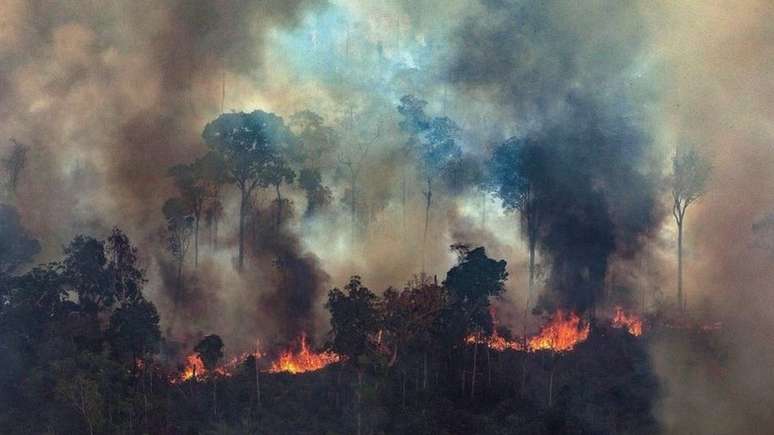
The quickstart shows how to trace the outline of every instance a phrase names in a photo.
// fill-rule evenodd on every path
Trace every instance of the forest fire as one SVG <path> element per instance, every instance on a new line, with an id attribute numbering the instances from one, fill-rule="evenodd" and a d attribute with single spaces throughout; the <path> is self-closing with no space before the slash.
<path id="1" fill-rule="evenodd" d="M 186 357 L 185 364 L 179 376 L 171 381 L 172 383 L 183 382 L 193 379 L 196 380 L 203 378 L 206 373 L 206 369 L 202 361 L 199 356 L 195 354 L 191 354 Z"/>
<path id="2" fill-rule="evenodd" d="M 590 329 L 589 325 L 584 323 L 580 317 L 575 313 L 558 310 L 549 320 L 546 324 L 542 326 L 538 334 L 526 339 L 526 351 L 533 352 L 544 350 L 552 350 L 558 352 L 563 352 L 571 350 L 579 343 L 585 341 L 588 337 Z M 507 349 L 521 351 L 525 349 L 524 343 L 517 340 L 509 340 L 499 335 L 496 329 L 490 337 L 477 339 L 473 334 L 466 339 L 467 344 L 473 344 L 477 342 L 481 344 L 487 344 L 489 348 L 499 351 L 503 351 Z"/>
<path id="3" fill-rule="evenodd" d="M 580 317 L 575 313 L 558 310 L 551 318 L 548 323 L 541 327 L 539 334 L 528 339 L 528 347 L 529 351 L 550 350 L 561 352 L 572 350 L 579 343 L 585 341 L 588 337 L 590 329 L 589 325 L 584 323 Z"/>
<path id="4" fill-rule="evenodd" d="M 298 339 L 298 349 L 294 351 L 294 346 L 289 347 L 281 353 L 279 357 L 271 363 L 270 367 L 266 371 L 270 373 L 279 373 L 283 372 L 295 374 L 319 370 L 330 364 L 341 361 L 341 356 L 329 351 L 317 353 L 310 349 L 305 334 Z M 178 376 L 172 379 L 171 383 L 178 383 L 193 380 L 198 381 L 207 377 L 208 371 L 200 357 L 195 353 L 187 356 Z M 255 356 L 257 360 L 262 358 L 266 355 L 257 351 L 256 353 L 243 353 L 233 357 L 213 370 L 216 375 L 222 377 L 230 377 L 237 367 L 246 361 L 249 356 Z"/>
<path id="5" fill-rule="evenodd" d="M 340 361 L 341 357 L 334 353 L 328 351 L 317 353 L 309 349 L 307 342 L 306 335 L 302 335 L 299 341 L 299 349 L 295 351 L 289 348 L 283 351 L 279 358 L 273 362 L 269 370 L 270 373 L 274 373 L 285 372 L 293 374 L 319 370 L 330 364 Z"/>
<path id="6" fill-rule="evenodd" d="M 618 306 L 615 309 L 615 313 L 611 325 L 616 328 L 626 328 L 631 335 L 636 336 L 642 335 L 643 329 L 643 322 L 641 318 L 635 314 L 627 314 L 622 307 Z"/>

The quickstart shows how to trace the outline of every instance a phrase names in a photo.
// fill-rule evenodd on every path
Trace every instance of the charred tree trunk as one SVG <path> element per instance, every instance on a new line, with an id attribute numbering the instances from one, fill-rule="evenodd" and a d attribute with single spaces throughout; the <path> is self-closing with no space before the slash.
<path id="1" fill-rule="evenodd" d="M 358 382 L 357 393 L 357 410 L 356 417 L 357 435 L 362 435 L 362 393 L 363 373 L 362 369 L 358 368 L 357 375 Z"/>
<path id="2" fill-rule="evenodd" d="M 478 335 L 477 333 L 474 346 L 473 361 L 472 366 L 471 381 L 470 396 L 473 400 L 475 394 L 477 367 L 478 342 Z"/>
<path id="3" fill-rule="evenodd" d="M 549 377 L 548 392 L 548 406 L 550 409 L 553 405 L 553 386 L 556 361 L 554 361 L 552 356 L 552 363 Z"/>
<path id="4" fill-rule="evenodd" d="M 427 352 L 424 352 L 423 359 L 423 375 L 422 390 L 427 390 L 428 376 L 428 356 Z"/>
<path id="5" fill-rule="evenodd" d="M 678 261 L 677 292 L 678 306 L 681 311 L 685 311 L 686 307 L 686 299 L 683 292 L 683 269 L 682 248 L 683 232 L 682 217 L 677 221 L 678 233 L 677 253 Z"/>
<path id="6" fill-rule="evenodd" d="M 275 186 L 277 201 L 276 219 L 275 226 L 275 230 L 278 231 L 281 225 L 282 215 L 282 200 L 280 188 L 280 184 L 276 184 Z"/>
<path id="7" fill-rule="evenodd" d="M 200 213 L 196 213 L 194 220 L 194 250 L 195 268 L 198 269 L 199 239 L 199 231 Z"/>
<path id="8" fill-rule="evenodd" d="M 423 236 L 422 247 L 422 274 L 424 274 L 426 269 L 426 242 L 429 225 L 429 216 L 432 200 L 432 181 L 429 176 L 426 181 L 427 183 L 427 190 L 425 193 L 426 204 Z"/>
<path id="9" fill-rule="evenodd" d="M 239 235 L 238 258 L 238 270 L 241 272 L 243 268 L 244 258 L 244 235 L 245 217 L 249 193 L 247 188 L 244 186 L 240 186 L 241 190 L 240 212 L 239 219 Z"/>

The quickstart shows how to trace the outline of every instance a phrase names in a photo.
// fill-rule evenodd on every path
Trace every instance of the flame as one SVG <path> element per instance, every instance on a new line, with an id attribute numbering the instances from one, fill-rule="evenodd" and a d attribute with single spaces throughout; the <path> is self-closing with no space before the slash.
<path id="1" fill-rule="evenodd" d="M 300 349 L 294 352 L 292 349 L 286 349 L 277 360 L 273 362 L 269 370 L 270 373 L 288 372 L 294 374 L 318 370 L 330 364 L 340 361 L 342 357 L 332 352 L 327 352 L 316 353 L 310 350 L 307 343 L 306 335 L 302 335 L 300 339 Z"/>
<path id="2" fill-rule="evenodd" d="M 626 314 L 621 306 L 617 306 L 615 309 L 615 313 L 612 322 L 612 326 L 616 328 L 626 328 L 631 335 L 636 336 L 642 335 L 643 329 L 643 321 L 635 314 Z"/>
<path id="3" fill-rule="evenodd" d="M 206 372 L 205 366 L 199 356 L 195 354 L 189 354 L 186 358 L 183 369 L 178 377 L 172 380 L 172 383 L 185 382 L 192 379 L 197 380 L 201 379 L 205 376 Z"/>
<path id="4" fill-rule="evenodd" d="M 588 337 L 590 329 L 589 324 L 584 324 L 579 316 L 574 313 L 566 313 L 560 310 L 556 312 L 546 324 L 542 326 L 538 334 L 526 340 L 526 351 L 535 352 L 541 350 L 550 350 L 561 352 L 572 350 L 579 343 L 585 341 Z M 502 351 L 509 349 L 519 351 L 525 350 L 525 344 L 518 340 L 509 340 L 498 335 L 496 328 L 490 337 L 483 337 L 472 334 L 466 338 L 466 343 L 471 344 L 477 343 L 486 345 L 493 350 Z"/>
<path id="5" fill-rule="evenodd" d="M 528 341 L 528 347 L 530 351 L 545 350 L 550 350 L 561 352 L 572 350 L 577 344 L 586 340 L 589 334 L 590 328 L 588 324 L 583 324 L 582 320 L 577 314 L 570 312 L 566 313 L 559 309 L 552 317 L 547 324 L 542 327 L 538 335 L 531 337 Z"/>

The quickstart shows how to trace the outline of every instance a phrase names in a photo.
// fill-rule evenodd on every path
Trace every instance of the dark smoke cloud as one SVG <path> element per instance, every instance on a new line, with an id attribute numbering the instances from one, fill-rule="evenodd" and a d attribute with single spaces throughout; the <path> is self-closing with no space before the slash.
<path id="1" fill-rule="evenodd" d="M 643 240 L 661 221 L 655 212 L 657 175 L 648 168 L 650 139 L 641 126 L 643 115 L 633 109 L 634 95 L 621 84 L 643 41 L 642 31 L 630 28 L 611 40 L 604 40 L 605 26 L 602 19 L 620 22 L 635 22 L 635 11 L 622 4 L 607 5 L 604 9 L 562 1 L 518 2 L 493 0 L 485 2 L 481 16 L 473 17 L 460 24 L 455 41 L 457 52 L 450 66 L 449 79 L 466 92 L 486 94 L 519 123 L 519 133 L 539 145 L 542 171 L 535 183 L 541 211 L 540 249 L 552 267 L 548 283 L 554 300 L 544 299 L 547 309 L 556 304 L 584 311 L 594 305 L 601 296 L 609 260 L 615 254 L 634 255 Z"/>

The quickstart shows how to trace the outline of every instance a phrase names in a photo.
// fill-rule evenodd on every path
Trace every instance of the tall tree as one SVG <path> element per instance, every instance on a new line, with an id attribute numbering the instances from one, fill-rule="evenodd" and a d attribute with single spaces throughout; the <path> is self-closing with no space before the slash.
<path id="1" fill-rule="evenodd" d="M 378 306 L 378 297 L 369 289 L 363 285 L 359 276 L 353 276 L 342 292 L 339 288 L 330 289 L 326 306 L 331 315 L 331 337 L 330 346 L 335 352 L 346 356 L 349 363 L 356 368 L 358 377 L 356 425 L 358 435 L 362 430 L 362 384 L 365 367 L 373 356 L 375 350 L 374 339 L 379 333 L 381 321 Z"/>
<path id="2" fill-rule="evenodd" d="M 184 262 L 190 246 L 190 242 L 193 231 L 193 220 L 189 205 L 181 198 L 171 198 L 165 202 L 162 209 L 167 225 L 166 234 L 167 250 L 175 261 L 177 267 L 175 295 L 173 299 L 175 313 L 172 320 L 174 322 L 182 294 L 182 279 Z"/>
<path id="3" fill-rule="evenodd" d="M 274 187 L 276 195 L 275 224 L 275 229 L 278 231 L 281 225 L 283 209 L 283 201 L 280 188 L 283 183 L 292 184 L 295 179 L 296 174 L 293 170 L 287 163 L 283 157 L 279 155 L 275 155 L 270 165 L 266 168 L 265 177 L 265 182 Z"/>
<path id="4" fill-rule="evenodd" d="M 459 263 L 448 271 L 444 285 L 448 290 L 460 323 L 456 330 L 461 326 L 465 334 L 457 336 L 457 340 L 463 339 L 472 333 L 476 338 L 474 342 L 474 354 L 472 363 L 470 396 L 475 397 L 476 378 L 478 369 L 477 362 L 479 337 L 483 334 L 491 335 L 493 328 L 493 320 L 491 316 L 489 297 L 501 295 L 504 291 L 504 283 L 508 277 L 505 260 L 495 260 L 488 257 L 483 247 L 472 249 L 464 245 L 453 245 L 452 248 L 458 252 Z"/>
<path id="5" fill-rule="evenodd" d="M 308 218 L 313 216 L 329 205 L 332 199 L 332 194 L 330 189 L 326 186 L 322 184 L 321 172 L 317 169 L 304 168 L 299 173 L 299 185 L 305 192 L 307 200 L 307 205 L 304 216 Z"/>
<path id="6" fill-rule="evenodd" d="M 489 179 L 488 183 L 489 187 L 500 199 L 504 208 L 520 212 L 521 231 L 527 240 L 529 258 L 528 269 L 529 275 L 527 301 L 525 308 L 525 314 L 533 300 L 535 277 L 535 259 L 536 249 L 540 227 L 540 204 L 537 190 L 545 176 L 544 152 L 539 143 L 530 139 L 512 138 L 495 147 L 488 164 Z"/>
<path id="7" fill-rule="evenodd" d="M 145 362 L 152 355 L 158 352 L 161 339 L 161 333 L 159 327 L 159 316 L 155 306 L 144 298 L 140 298 L 135 301 L 123 304 L 112 313 L 106 333 L 106 336 L 110 345 L 111 353 L 115 358 L 134 369 L 138 360 Z"/>
<path id="8" fill-rule="evenodd" d="M 182 199 L 189 205 L 193 219 L 194 257 L 194 265 L 198 268 L 199 246 L 199 230 L 201 218 L 205 212 L 207 201 L 217 196 L 221 185 L 225 182 L 225 175 L 222 161 L 217 154 L 210 152 L 191 163 L 176 165 L 169 169 L 169 174 L 173 179 Z"/>
<path id="9" fill-rule="evenodd" d="M 683 289 L 683 234 L 686 212 L 689 206 L 702 197 L 706 191 L 707 184 L 711 171 L 711 164 L 693 145 L 676 149 L 673 159 L 672 187 L 673 203 L 672 213 L 678 229 L 677 250 L 678 267 L 677 276 L 677 299 L 679 310 L 684 311 L 687 307 L 687 299 Z"/>
<path id="10" fill-rule="evenodd" d="M 206 125 L 202 135 L 206 143 L 221 156 L 230 179 L 238 188 L 240 193 L 238 268 L 242 270 L 244 262 L 245 219 L 250 198 L 256 188 L 268 186 L 266 175 L 268 169 L 274 165 L 280 148 L 287 147 L 296 140 L 285 124 L 282 118 L 274 114 L 258 110 L 250 113 L 233 113 L 223 114 L 213 121 Z"/>
<path id="11" fill-rule="evenodd" d="M 10 197 L 15 196 L 24 168 L 26 168 L 28 147 L 12 138 L 10 140 L 13 144 L 7 156 L 2 159 L 2 164 L 7 176 L 6 185 Z"/>
<path id="12" fill-rule="evenodd" d="M 426 184 L 423 194 L 425 198 L 425 214 L 422 249 L 422 271 L 425 272 L 425 249 L 430 217 L 433 193 L 433 181 L 461 157 L 461 149 L 456 142 L 460 131 L 459 127 L 449 117 L 430 117 L 423 112 L 427 102 L 413 96 L 408 95 L 401 98 L 401 105 L 398 106 L 398 110 L 404 118 L 400 123 L 400 127 L 410 135 L 410 144 L 417 148 L 420 172 Z"/>

